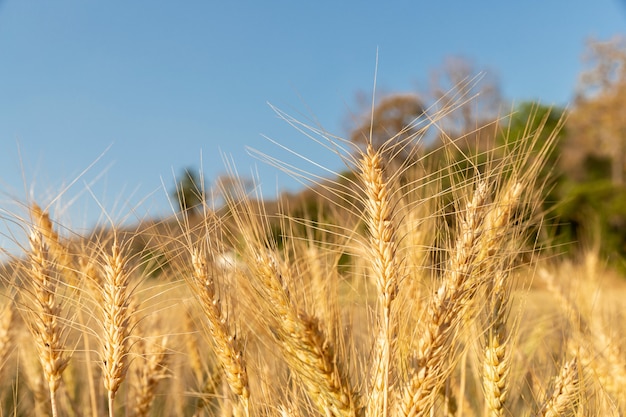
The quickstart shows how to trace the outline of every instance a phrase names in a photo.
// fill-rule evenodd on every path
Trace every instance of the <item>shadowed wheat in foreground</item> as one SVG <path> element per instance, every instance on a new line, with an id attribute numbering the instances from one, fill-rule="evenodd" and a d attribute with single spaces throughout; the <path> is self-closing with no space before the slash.
<path id="1" fill-rule="evenodd" d="M 536 246 L 542 223 L 541 197 L 546 184 L 544 160 L 552 150 L 556 131 L 539 141 L 540 129 L 468 157 L 460 148 L 461 138 L 447 138 L 436 157 L 423 152 L 419 141 L 438 125 L 436 116 L 426 125 L 416 123 L 381 145 L 366 139 L 363 146 L 330 137 L 279 112 L 287 122 L 343 157 L 348 169 L 324 181 L 264 155 L 266 160 L 313 184 L 305 202 L 285 199 L 265 203 L 260 196 L 224 190 L 224 207 L 185 212 L 170 220 L 142 224 L 133 230 L 111 224 L 94 230 L 91 236 L 76 236 L 32 201 L 26 214 L 13 218 L 27 233 L 29 246 L 4 265 L 0 329 L 1 415 L 82 416 L 215 416 L 505 416 L 622 415 L 626 410 L 626 361 L 622 349 L 618 302 L 601 291 L 597 277 L 604 271 L 590 252 L 576 266 L 552 256 L 546 261 Z"/>

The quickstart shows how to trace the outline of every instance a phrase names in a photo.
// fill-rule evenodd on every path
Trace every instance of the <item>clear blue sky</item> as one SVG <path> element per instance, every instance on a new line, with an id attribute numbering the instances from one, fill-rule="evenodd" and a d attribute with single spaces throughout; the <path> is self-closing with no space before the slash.
<path id="1" fill-rule="evenodd" d="M 16 202 L 31 198 L 45 205 L 92 163 L 96 163 L 63 195 L 60 207 L 54 205 L 55 216 L 77 228 L 93 224 L 100 215 L 97 200 L 117 219 L 169 215 L 167 192 L 174 184 L 173 175 L 188 166 L 199 168 L 201 159 L 208 180 L 225 171 L 221 153 L 231 155 L 242 174 L 257 168 L 266 194 L 298 187 L 294 181 L 247 155 L 246 146 L 285 159 L 288 155 L 262 137 L 267 136 L 334 169 L 339 161 L 277 118 L 267 102 L 299 117 L 314 119 L 331 132 L 345 136 L 342 125 L 349 110 L 354 110 L 356 91 L 371 92 L 377 47 L 379 51 L 378 85 L 386 91 L 410 91 L 428 80 L 430 70 L 441 66 L 446 56 L 461 55 L 496 73 L 507 100 L 540 100 L 546 104 L 566 105 L 572 98 L 586 38 L 604 39 L 626 31 L 626 5 L 618 0 L 440 1 L 188 1 L 0 0 L 0 209 L 17 212 Z"/>

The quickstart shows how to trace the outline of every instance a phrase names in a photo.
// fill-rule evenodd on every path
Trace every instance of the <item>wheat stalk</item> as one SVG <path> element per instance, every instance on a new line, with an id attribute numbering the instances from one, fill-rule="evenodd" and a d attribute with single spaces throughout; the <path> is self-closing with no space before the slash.
<path id="1" fill-rule="evenodd" d="M 277 321 L 279 328 L 275 335 L 280 343 L 290 368 L 302 381 L 310 397 L 324 414 L 336 416 L 356 416 L 358 412 L 355 401 L 355 395 L 337 359 L 333 344 L 324 333 L 317 319 L 301 311 L 296 311 L 286 288 L 286 282 L 288 278 L 288 271 L 280 267 L 278 258 L 265 251 L 260 250 L 255 253 L 254 274 L 260 279 L 262 286 L 260 290 Z"/>
<path id="2" fill-rule="evenodd" d="M 127 268 L 126 260 L 121 251 L 116 238 L 113 242 L 110 253 L 103 253 L 102 314 L 103 338 L 103 370 L 104 386 L 108 394 L 109 417 L 114 417 L 114 400 L 117 392 L 127 373 L 128 365 L 129 342 L 131 319 L 129 280 L 129 272 Z"/>
<path id="3" fill-rule="evenodd" d="M 364 184 L 365 196 L 365 220 L 369 230 L 369 255 L 372 265 L 372 271 L 378 292 L 379 316 L 378 332 L 372 368 L 370 372 L 373 380 L 367 406 L 367 414 L 373 416 L 387 416 L 389 411 L 390 377 L 390 364 L 394 341 L 394 327 L 391 315 L 392 311 L 392 303 L 397 295 L 400 272 L 400 263 L 397 251 L 398 246 L 396 229 L 394 225 L 390 187 L 383 177 L 382 159 L 379 151 L 375 152 L 370 143 L 360 162 L 360 175 Z"/>
<path id="4" fill-rule="evenodd" d="M 48 247 L 51 257 L 54 259 L 55 265 L 65 278 L 65 283 L 76 293 L 80 294 L 84 280 L 81 280 L 81 275 L 88 278 L 86 282 L 91 285 L 94 281 L 91 279 L 94 263 L 92 260 L 85 261 L 85 257 L 79 257 L 77 263 L 79 268 L 77 268 L 68 248 L 61 240 L 58 233 L 54 229 L 49 213 L 35 203 L 31 203 L 31 214 L 38 231 L 42 234 L 44 241 Z M 92 351 L 90 345 L 89 329 L 85 325 L 85 320 L 83 316 L 83 310 L 79 307 L 76 313 L 78 323 L 81 327 L 82 331 L 82 341 L 84 345 L 85 361 L 90 364 Z M 97 416 L 97 405 L 93 373 L 91 367 L 87 367 L 87 374 L 92 412 L 92 416 Z"/>
<path id="5" fill-rule="evenodd" d="M 58 280 L 55 275 L 54 264 L 51 259 L 41 231 L 35 227 L 31 232 L 29 239 L 31 249 L 29 254 L 30 266 L 26 280 L 26 284 L 29 288 L 27 297 L 29 304 L 28 325 L 35 340 L 40 360 L 49 389 L 52 415 L 56 417 L 58 412 L 57 407 L 56 392 L 60 385 L 62 373 L 67 366 L 70 358 L 65 347 L 66 331 L 62 326 L 62 305 L 57 294 Z"/>
<path id="6" fill-rule="evenodd" d="M 447 344 L 451 341 L 457 329 L 456 325 L 462 318 L 474 296 L 482 283 L 472 276 L 481 241 L 486 210 L 485 206 L 488 193 L 488 184 L 481 180 L 477 185 L 471 201 L 467 205 L 462 217 L 459 235 L 444 274 L 443 282 L 432 298 L 427 311 L 426 322 L 418 342 L 416 355 L 417 367 L 404 387 L 397 413 L 402 416 L 422 416 L 427 414 L 433 404 L 437 386 L 445 379 L 447 365 L 450 355 Z"/>
<path id="7" fill-rule="evenodd" d="M 272 238 L 271 229 L 268 223 L 268 217 L 260 205 L 261 215 L 256 215 L 253 202 L 240 189 L 238 200 L 234 197 L 227 199 L 236 225 L 245 243 L 242 256 L 247 265 L 255 295 L 265 309 L 264 319 L 278 344 L 290 369 L 299 379 L 315 406 L 325 415 L 344 416 L 356 416 L 360 411 L 357 406 L 356 395 L 347 376 L 347 372 L 337 355 L 334 344 L 316 318 L 300 308 L 290 289 L 290 284 L 294 282 L 287 262 L 283 261 Z"/>
<path id="8" fill-rule="evenodd" d="M 136 392 L 136 398 L 134 408 L 134 415 L 137 417 L 147 417 L 155 397 L 157 384 L 162 380 L 168 377 L 167 363 L 168 357 L 167 346 L 168 340 L 168 336 L 163 336 L 158 343 L 149 343 L 143 338 L 140 343 L 140 348 L 143 352 L 143 365 L 138 368 L 136 373 L 137 381 L 135 386 Z"/>
<path id="9" fill-rule="evenodd" d="M 214 277 L 209 272 L 205 257 L 197 250 L 192 250 L 193 280 L 193 286 L 196 290 L 196 294 L 200 301 L 207 320 L 207 325 L 217 357 L 225 373 L 227 382 L 233 393 L 238 396 L 245 415 L 249 416 L 249 402 L 250 392 L 248 382 L 248 377 L 244 357 L 236 337 L 230 334 L 227 321 L 222 312 L 219 298 L 216 293 Z"/>
<path id="10" fill-rule="evenodd" d="M 576 408 L 578 397 L 580 393 L 580 372 L 577 358 L 575 357 L 564 364 L 561 369 L 559 374 L 555 380 L 552 392 L 546 400 L 543 406 L 537 415 L 539 417 L 558 417 L 566 415 L 567 411 L 572 411 Z"/>
<path id="11" fill-rule="evenodd" d="M 483 386 L 487 407 L 492 417 L 500 417 L 504 415 L 505 409 L 505 404 L 509 389 L 510 359 L 510 335 L 506 326 L 510 308 L 510 287 L 509 259 L 515 251 L 507 253 L 504 240 L 510 227 L 513 210 L 517 207 L 523 188 L 520 182 L 512 181 L 506 189 L 501 198 L 496 202 L 486 218 L 485 237 L 485 243 L 478 259 L 486 260 L 493 257 L 492 262 L 487 262 L 489 269 L 485 272 L 487 276 L 487 303 L 486 318 L 483 322 L 483 326 L 488 329 L 484 336 L 485 341 L 483 361 Z"/>

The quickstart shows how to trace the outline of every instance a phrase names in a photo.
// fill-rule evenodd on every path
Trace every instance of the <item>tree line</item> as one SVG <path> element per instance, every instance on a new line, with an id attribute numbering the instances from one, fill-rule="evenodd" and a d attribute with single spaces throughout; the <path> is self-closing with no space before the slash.
<path id="1" fill-rule="evenodd" d="M 448 58 L 441 67 L 432 71 L 428 85 L 420 90 L 387 94 L 378 97 L 373 110 L 365 93 L 357 93 L 357 107 L 361 109 L 345 122 L 350 141 L 359 146 L 370 142 L 374 147 L 394 146 L 393 158 L 387 163 L 393 167 L 409 166 L 413 160 L 427 161 L 435 170 L 440 158 L 457 158 L 458 163 L 474 161 L 480 166 L 482 156 L 489 150 L 515 145 L 534 136 L 540 142 L 557 130 L 557 144 L 535 184 L 542 189 L 546 222 L 536 239 L 546 246 L 573 253 L 588 246 L 596 246 L 605 257 L 620 265 L 626 257 L 626 44 L 621 37 L 604 41 L 592 40 L 588 42 L 583 57 L 585 68 L 580 75 L 573 102 L 568 109 L 521 101 L 509 112 L 497 79 L 491 73 L 479 71 L 470 60 L 457 57 Z M 204 181 L 193 170 L 185 169 L 172 193 L 181 211 L 195 212 L 207 195 L 216 194 L 204 192 Z M 236 180 L 222 175 L 210 189 L 228 195 Z M 439 153 L 446 141 L 454 141 L 457 155 Z M 304 202 L 311 207 L 316 207 L 310 202 Z M 425 127 L 437 125 L 437 129 Z"/>

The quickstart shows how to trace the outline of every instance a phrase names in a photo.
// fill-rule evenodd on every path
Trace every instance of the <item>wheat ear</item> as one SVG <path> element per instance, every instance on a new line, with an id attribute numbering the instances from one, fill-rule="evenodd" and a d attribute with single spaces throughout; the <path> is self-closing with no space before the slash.
<path id="1" fill-rule="evenodd" d="M 290 291 L 290 285 L 294 282 L 289 268 L 276 249 L 276 242 L 272 241 L 267 216 L 261 206 L 262 216 L 257 216 L 252 202 L 243 193 L 238 201 L 230 200 L 232 214 L 246 244 L 243 258 L 247 263 L 253 288 L 266 309 L 268 324 L 282 351 L 284 357 L 290 369 L 300 380 L 313 403 L 323 414 L 337 416 L 354 416 L 359 414 L 356 395 L 347 376 L 347 371 L 338 356 L 333 343 L 316 318 L 299 309 L 297 303 Z"/>
<path id="2" fill-rule="evenodd" d="M 66 284 L 75 291 L 82 287 L 83 280 L 79 279 L 81 277 L 80 273 L 84 272 L 82 261 L 85 259 L 80 257 L 76 266 L 74 260 L 69 251 L 67 245 L 63 244 L 58 234 L 54 229 L 49 213 L 41 209 L 41 207 L 34 202 L 31 206 L 31 214 L 38 230 L 40 231 L 52 257 L 59 271 L 65 278 Z M 82 341 L 84 348 L 85 359 L 87 363 L 91 363 L 90 335 L 83 316 L 83 310 L 79 307 L 76 313 L 77 321 L 82 330 Z M 92 416 L 97 417 L 97 405 L 92 367 L 87 367 L 87 378 L 89 386 L 90 399 L 92 411 Z M 91 279 L 86 281 L 91 284 Z"/>
<path id="3" fill-rule="evenodd" d="M 137 417 L 144 417 L 148 415 L 156 393 L 157 384 L 162 380 L 168 377 L 167 367 L 167 358 L 168 360 L 167 348 L 168 336 L 163 336 L 158 343 L 149 343 L 144 340 L 140 341 L 141 348 L 144 352 L 144 363 L 137 371 L 137 396 L 134 408 L 134 415 Z"/>
<path id="4" fill-rule="evenodd" d="M 277 254 L 271 254 L 264 250 L 257 250 L 255 256 L 254 272 L 261 282 L 260 289 L 272 314 L 276 317 L 279 328 L 275 335 L 279 341 L 290 369 L 299 376 L 312 400 L 324 414 L 335 416 L 356 416 L 359 412 L 355 403 L 355 396 L 336 356 L 333 345 L 322 329 L 317 319 L 301 311 L 297 311 L 290 297 L 286 284 L 289 274 L 286 268 L 280 268 Z"/>
<path id="5" fill-rule="evenodd" d="M 472 276 L 480 247 L 486 210 L 485 206 L 488 193 L 488 184 L 481 179 L 478 183 L 471 200 L 462 214 L 459 235 L 445 271 L 442 284 L 433 296 L 428 307 L 427 314 L 421 336 L 418 342 L 416 355 L 417 367 L 404 387 L 397 414 L 403 416 L 425 416 L 434 402 L 437 387 L 444 381 L 450 353 L 446 348 L 456 332 L 456 327 L 482 283 Z"/>
<path id="6" fill-rule="evenodd" d="M 61 316 L 62 308 L 57 293 L 58 281 L 54 273 L 54 265 L 50 258 L 48 248 L 43 239 L 42 233 L 36 227 L 29 237 L 31 250 L 29 255 L 30 259 L 30 272 L 26 282 L 29 287 L 31 307 L 28 323 L 32 334 L 35 340 L 41 364 L 49 387 L 52 415 L 56 417 L 57 413 L 56 392 L 60 385 L 62 373 L 68 365 L 69 359 L 65 346 L 66 334 L 60 323 L 64 320 Z"/>
<path id="7" fill-rule="evenodd" d="M 222 312 L 219 298 L 216 293 L 214 277 L 209 272 L 205 257 L 196 250 L 192 250 L 193 286 L 196 290 L 204 312 L 216 355 L 225 374 L 229 387 L 238 397 L 245 415 L 249 416 L 249 402 L 250 392 L 246 367 L 243 355 L 235 336 L 230 334 L 227 321 Z"/>
<path id="8" fill-rule="evenodd" d="M 486 319 L 483 324 L 486 329 L 483 363 L 483 386 L 487 407 L 491 416 L 500 417 L 504 414 L 505 404 L 509 389 L 510 359 L 510 336 L 506 325 L 509 314 L 510 306 L 510 292 L 508 259 L 511 253 L 499 253 L 507 250 L 504 243 L 512 216 L 512 212 L 518 204 L 522 190 L 522 184 L 513 180 L 507 188 L 503 195 L 490 211 L 486 220 L 484 249 L 479 256 L 496 259 L 485 263 L 490 267 L 486 272 L 488 278 Z"/>
<path id="9" fill-rule="evenodd" d="M 59 270 L 66 278 L 67 283 L 72 286 L 78 285 L 77 270 L 73 264 L 73 260 L 66 246 L 62 244 L 59 235 L 54 229 L 53 224 L 47 211 L 42 210 L 40 206 L 35 203 L 31 204 L 31 214 L 34 220 L 37 229 L 41 234 L 51 256 L 54 260 Z"/>
<path id="10" fill-rule="evenodd" d="M 103 340 L 103 370 L 104 386 L 108 394 L 109 417 L 114 417 L 114 399 L 119 388 L 126 376 L 128 365 L 129 339 L 131 322 L 129 279 L 126 261 L 115 238 L 112 245 L 110 254 L 104 253 L 103 258 L 102 308 L 103 318 L 102 324 L 104 329 Z"/>
<path id="11" fill-rule="evenodd" d="M 378 292 L 379 316 L 378 333 L 372 368 L 370 372 L 373 380 L 367 406 L 367 415 L 386 417 L 389 411 L 390 369 L 391 356 L 393 348 L 394 334 L 393 322 L 391 317 L 392 305 L 397 293 L 400 270 L 400 264 L 397 252 L 398 246 L 396 229 L 394 225 L 390 187 L 383 177 L 382 159 L 379 151 L 375 152 L 370 143 L 362 157 L 360 164 L 360 175 L 364 184 L 365 196 L 365 221 L 369 230 L 369 254 L 372 264 L 372 271 Z"/>
<path id="12" fill-rule="evenodd" d="M 537 417 L 558 417 L 566 415 L 567 411 L 572 411 L 576 408 L 578 397 L 580 394 L 580 372 L 577 358 L 575 357 L 563 365 L 560 372 L 555 381 L 551 395 L 547 398 Z"/>
<path id="13" fill-rule="evenodd" d="M 2 374 L 1 372 L 5 365 L 11 350 L 11 343 L 13 338 L 12 325 L 14 321 L 14 311 L 12 302 L 5 304 L 0 311 L 0 378 Z"/>
<path id="14" fill-rule="evenodd" d="M 486 323 L 488 329 L 485 335 L 485 345 L 483 353 L 483 387 L 485 394 L 485 401 L 491 417 L 503 417 L 509 388 L 510 360 L 510 340 L 506 325 L 508 314 L 507 306 L 509 293 L 507 289 L 495 289 L 490 301 L 490 309 L 487 313 L 490 321 Z M 503 271 L 497 271 L 497 279 L 502 280 L 501 276 L 508 275 Z"/>

